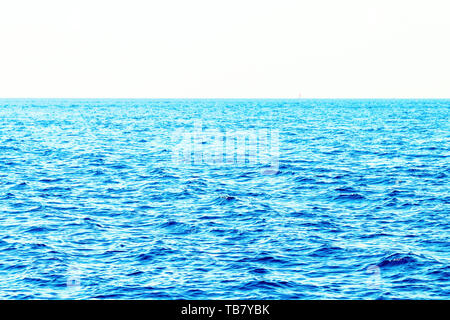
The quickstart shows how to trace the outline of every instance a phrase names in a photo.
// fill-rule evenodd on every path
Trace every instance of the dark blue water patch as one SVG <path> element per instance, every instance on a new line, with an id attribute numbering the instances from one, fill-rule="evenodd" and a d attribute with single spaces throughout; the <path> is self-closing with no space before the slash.
<path id="1" fill-rule="evenodd" d="M 380 267 L 393 267 L 413 264 L 418 262 L 418 258 L 411 254 L 394 254 L 382 259 L 377 265 Z"/>
<path id="2" fill-rule="evenodd" d="M 49 232 L 53 230 L 55 230 L 51 228 L 47 227 L 44 227 L 34 226 L 25 230 L 25 232 L 34 233 L 38 233 Z"/>

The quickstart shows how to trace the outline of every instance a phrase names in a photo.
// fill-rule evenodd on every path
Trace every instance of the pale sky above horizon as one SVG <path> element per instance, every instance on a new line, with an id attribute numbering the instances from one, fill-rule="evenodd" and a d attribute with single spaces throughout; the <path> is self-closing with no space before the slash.
<path id="1" fill-rule="evenodd" d="M 450 0 L 409 1 L 401 0 L 312 0 L 308 1 L 272 0 L 197 0 L 125 1 L 103 0 L 40 0 L 0 0 L 0 98 L 17 97 L 122 98 L 296 98 L 300 94 L 306 98 L 450 98 Z"/>

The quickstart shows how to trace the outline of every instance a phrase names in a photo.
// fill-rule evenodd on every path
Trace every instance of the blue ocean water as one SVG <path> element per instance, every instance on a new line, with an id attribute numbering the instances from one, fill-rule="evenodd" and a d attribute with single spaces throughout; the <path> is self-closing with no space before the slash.
<path id="1" fill-rule="evenodd" d="M 449 195 L 450 175 L 450 100 L 74 100 L 0 100 L 0 299 L 374 299 L 450 299 Z M 215 164 L 172 161 L 176 132 L 191 132 L 197 121 L 201 121 L 202 128 L 221 132 L 271 130 L 279 134 L 276 171 L 266 175 L 267 162 Z M 203 148 L 208 151 L 209 141 L 204 141 Z"/>

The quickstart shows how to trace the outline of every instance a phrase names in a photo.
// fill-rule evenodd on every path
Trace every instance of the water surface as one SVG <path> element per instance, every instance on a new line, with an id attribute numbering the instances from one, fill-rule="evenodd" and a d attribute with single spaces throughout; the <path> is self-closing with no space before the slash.
<path id="1" fill-rule="evenodd" d="M 89 298 L 148 299 L 342 299 L 450 298 L 449 196 L 450 100 L 0 100 L 0 299 L 84 299 Z M 262 128 L 279 132 L 279 159 L 277 171 L 264 175 L 265 163 L 210 164 L 173 162 L 174 132 L 191 132 L 199 119 L 204 128 L 227 132 L 238 130 L 255 133 Z"/>

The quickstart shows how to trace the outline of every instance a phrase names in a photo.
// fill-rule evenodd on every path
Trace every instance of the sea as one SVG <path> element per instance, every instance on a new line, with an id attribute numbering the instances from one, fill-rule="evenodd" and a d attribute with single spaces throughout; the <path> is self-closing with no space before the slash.
<path id="1" fill-rule="evenodd" d="M 450 299 L 450 100 L 359 99 L 0 99 L 0 299 L 368 299 Z"/>

